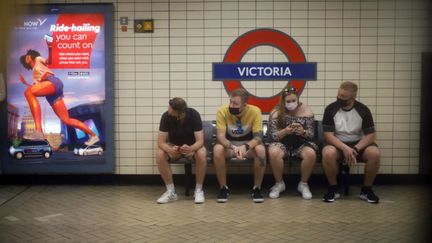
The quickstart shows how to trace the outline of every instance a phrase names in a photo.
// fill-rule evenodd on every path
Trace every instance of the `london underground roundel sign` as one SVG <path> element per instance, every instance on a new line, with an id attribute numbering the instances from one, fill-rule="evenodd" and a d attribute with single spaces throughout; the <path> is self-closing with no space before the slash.
<path id="1" fill-rule="evenodd" d="M 234 89 L 243 88 L 242 81 L 287 80 L 290 86 L 296 88 L 301 95 L 307 80 L 316 80 L 317 70 L 317 64 L 314 62 L 306 62 L 305 56 L 301 48 L 296 41 L 286 34 L 280 31 L 272 29 L 257 29 L 248 32 L 237 38 L 231 45 L 226 53 L 222 63 L 213 63 L 213 80 L 218 81 L 223 81 L 226 90 L 229 95 Z M 242 57 L 250 50 L 258 46 L 271 46 L 280 50 L 287 58 L 288 62 L 241 62 Z M 271 97 L 258 97 L 250 94 L 248 103 L 259 107 L 263 113 L 269 113 L 277 104 L 280 98 L 279 93 Z"/>

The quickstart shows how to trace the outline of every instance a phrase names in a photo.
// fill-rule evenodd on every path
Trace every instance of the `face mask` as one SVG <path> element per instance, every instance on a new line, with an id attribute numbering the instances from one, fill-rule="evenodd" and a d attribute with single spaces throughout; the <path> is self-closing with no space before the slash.
<path id="1" fill-rule="evenodd" d="M 236 115 L 240 114 L 240 108 L 235 108 L 229 107 L 229 111 L 232 115 Z"/>
<path id="2" fill-rule="evenodd" d="M 337 104 L 341 107 L 346 107 L 348 104 L 348 100 L 344 100 L 339 98 L 338 96 L 337 99 Z"/>
<path id="3" fill-rule="evenodd" d="M 289 102 L 291 103 L 286 103 L 285 106 L 287 110 L 292 111 L 296 109 L 298 105 L 298 103 L 296 102 Z"/>

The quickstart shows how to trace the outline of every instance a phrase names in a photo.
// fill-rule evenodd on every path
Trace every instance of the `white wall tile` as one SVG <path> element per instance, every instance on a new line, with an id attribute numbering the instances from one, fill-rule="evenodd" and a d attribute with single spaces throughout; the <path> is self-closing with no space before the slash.
<path id="1" fill-rule="evenodd" d="M 426 1 L 371 1 L 308 1 L 218 1 L 151 1 L 128 0 L 115 3 L 115 61 L 116 159 L 116 174 L 159 174 L 155 162 L 155 144 L 160 117 L 167 107 L 167 100 L 174 96 L 184 97 L 190 105 L 196 107 L 202 114 L 203 119 L 214 119 L 217 108 L 229 100 L 221 81 L 212 81 L 211 62 L 221 62 L 228 48 L 239 35 L 259 27 L 275 28 L 292 36 L 302 47 L 308 61 L 318 62 L 318 81 L 308 83 L 301 98 L 310 105 L 317 118 L 321 119 L 325 105 L 335 100 L 337 89 L 343 80 L 356 80 L 360 87 L 358 99 L 370 106 L 376 125 L 378 142 L 382 150 L 381 173 L 395 174 L 418 173 L 418 157 L 420 104 L 421 52 L 425 51 L 427 42 L 425 31 Z M 131 23 L 134 18 L 155 18 L 155 32 L 151 34 L 136 34 L 132 31 L 121 32 L 118 21 L 119 16 L 128 16 Z M 248 51 L 242 61 L 286 61 L 286 57 L 272 47 L 258 47 Z M 271 96 L 278 92 L 285 82 L 251 82 L 243 85 L 252 93 L 264 96 Z M 232 167 L 229 172 L 250 173 L 250 168 Z M 184 173 L 182 166 L 173 166 L 174 173 Z M 363 166 L 356 166 L 354 173 L 363 173 Z M 215 172 L 210 168 L 209 173 Z"/>

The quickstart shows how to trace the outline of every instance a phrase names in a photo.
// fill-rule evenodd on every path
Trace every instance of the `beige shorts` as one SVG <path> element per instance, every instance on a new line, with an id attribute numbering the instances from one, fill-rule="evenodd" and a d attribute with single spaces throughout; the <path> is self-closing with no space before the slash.
<path id="1" fill-rule="evenodd" d="M 178 153 L 177 155 L 173 156 L 171 156 L 171 155 L 167 153 L 168 157 L 169 157 L 168 161 L 170 162 L 175 161 L 181 158 L 185 158 L 190 160 L 195 161 L 194 158 L 195 152 L 193 152 L 186 154 L 182 154 Z M 176 146 L 176 145 L 169 143 L 168 144 L 171 148 L 175 146 Z"/>

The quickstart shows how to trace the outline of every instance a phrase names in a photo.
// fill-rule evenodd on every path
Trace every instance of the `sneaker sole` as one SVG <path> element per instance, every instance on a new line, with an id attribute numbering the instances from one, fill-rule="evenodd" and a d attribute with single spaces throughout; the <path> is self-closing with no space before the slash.
<path id="1" fill-rule="evenodd" d="M 202 201 L 200 200 L 198 201 L 194 199 L 194 203 L 197 204 L 201 204 L 205 202 L 205 198 L 204 197 Z M 194 197 L 195 199 L 195 196 Z"/>
<path id="2" fill-rule="evenodd" d="M 253 199 L 253 202 L 257 203 L 261 203 L 264 202 L 264 199 Z"/>
<path id="3" fill-rule="evenodd" d="M 205 202 L 205 198 L 203 195 L 202 200 L 203 201 L 199 200 L 197 201 L 195 196 L 195 192 L 193 197 L 194 199 L 194 203 L 197 204 L 201 204 Z"/>
<path id="4" fill-rule="evenodd" d="M 304 197 L 302 192 L 301 192 L 298 190 L 297 190 L 300 195 L 301 195 L 303 199 L 307 200 L 311 200 L 313 196 L 312 195 L 309 197 Z"/>
<path id="5" fill-rule="evenodd" d="M 363 200 L 366 200 L 368 203 L 375 204 L 379 202 L 379 200 L 377 201 L 375 201 L 368 199 L 366 195 L 359 195 L 359 198 Z"/>
<path id="6" fill-rule="evenodd" d="M 220 203 L 224 203 L 228 201 L 228 199 L 217 199 L 216 201 Z"/>
<path id="7" fill-rule="evenodd" d="M 334 198 L 332 199 L 324 199 L 323 197 L 322 201 L 327 202 L 333 202 L 337 199 L 340 198 L 340 194 L 338 193 L 336 193 Z"/>
<path id="8" fill-rule="evenodd" d="M 330 203 L 335 201 L 335 199 L 322 199 L 323 202 Z"/>
<path id="9" fill-rule="evenodd" d="M 158 204 L 165 204 L 171 202 L 177 201 L 177 197 L 176 199 L 170 199 L 169 201 L 165 202 L 161 202 L 157 201 Z"/>
<path id="10" fill-rule="evenodd" d="M 280 191 L 278 195 L 276 196 L 278 197 L 274 197 L 270 196 L 270 192 L 269 194 L 269 198 L 276 199 L 280 197 L 280 194 L 284 192 L 285 190 L 285 189 L 281 191 Z"/>

